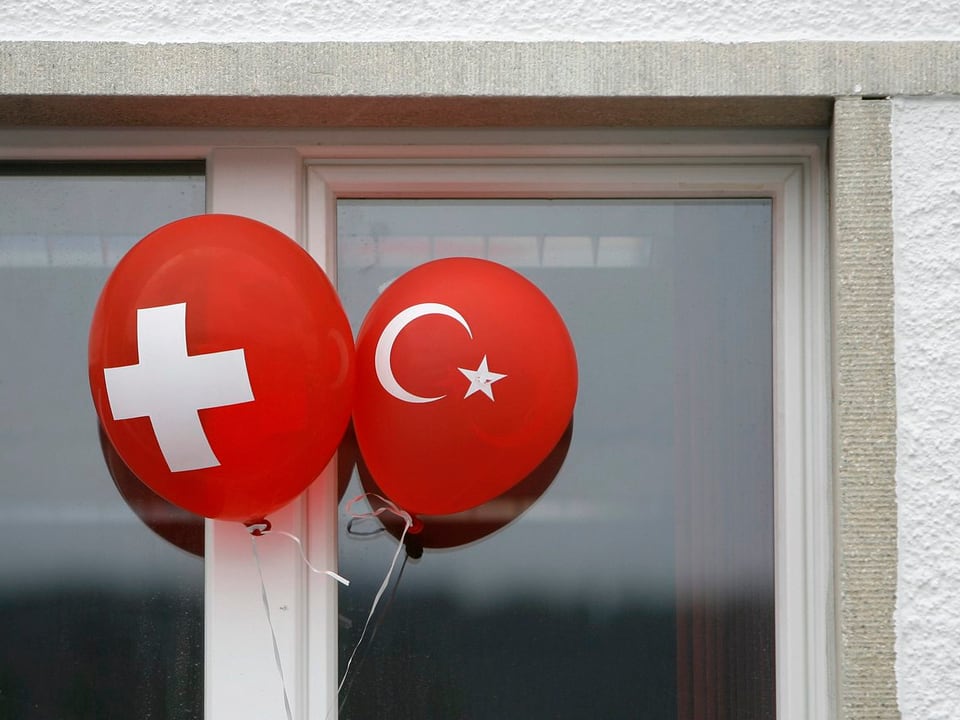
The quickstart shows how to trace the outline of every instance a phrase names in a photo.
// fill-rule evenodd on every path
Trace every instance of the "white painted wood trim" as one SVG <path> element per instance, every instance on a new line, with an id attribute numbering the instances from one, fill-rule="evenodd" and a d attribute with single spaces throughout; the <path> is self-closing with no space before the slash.
<path id="1" fill-rule="evenodd" d="M 495 197 L 504 198 L 537 197 L 575 198 L 586 197 L 770 197 L 782 183 L 791 166 L 767 165 L 723 165 L 621 164 L 598 165 L 586 159 L 557 166 L 530 161 L 507 164 L 489 164 L 484 161 L 453 164 L 410 164 L 401 162 L 384 165 L 352 164 L 312 164 L 308 166 L 308 180 L 324 182 L 336 198 L 417 197 Z"/>
<path id="2" fill-rule="evenodd" d="M 807 496 L 804 543 L 808 553 L 805 575 L 807 598 L 805 633 L 807 644 L 808 717 L 825 718 L 837 717 L 837 665 L 835 619 L 835 552 L 833 470 L 833 385 L 831 303 L 831 279 L 826 154 L 812 153 L 804 167 L 802 193 L 803 294 L 801 300 L 804 316 L 804 369 L 803 376 L 805 485 Z"/>
<path id="3" fill-rule="evenodd" d="M 329 161 L 365 159 L 376 163 L 399 159 L 453 162 L 462 159 L 526 158 L 546 165 L 570 158 L 624 160 L 632 164 L 660 159 L 701 162 L 711 158 L 737 158 L 739 162 L 769 162 L 781 157 L 791 163 L 796 157 L 820 151 L 828 134 L 821 130 L 706 130 L 590 129 L 568 128 L 550 130 L 527 129 L 271 130 L 225 130 L 112 128 L 107 129 L 0 129 L 0 160 L 125 160 L 204 159 L 217 148 L 292 147 L 304 158 Z"/>
<path id="4" fill-rule="evenodd" d="M 310 204 L 322 207 L 323 221 L 316 226 L 327 234 L 328 252 L 336 243 L 335 202 L 340 197 L 768 197 L 774 202 L 775 523 L 776 543 L 777 667 L 778 719 L 787 720 L 834 717 L 832 674 L 834 661 L 831 603 L 833 568 L 830 430 L 829 284 L 822 145 L 817 146 L 765 148 L 771 154 L 738 156 L 736 146 L 713 147 L 707 157 L 687 158 L 675 148 L 671 163 L 660 157 L 601 159 L 586 153 L 557 164 L 555 155 L 540 163 L 534 156 L 513 157 L 495 164 L 478 158 L 465 162 L 440 162 L 430 153 L 414 162 L 408 157 L 372 164 L 366 150 L 353 160 L 314 161 L 307 169 Z"/>
<path id="5" fill-rule="evenodd" d="M 206 521 L 205 636 L 205 720 L 234 720 L 238 718 L 280 718 L 284 717 L 283 691 L 261 595 L 261 587 L 247 530 L 237 522 Z M 265 222 L 303 243 L 303 192 L 302 163 L 297 153 L 289 149 L 226 149 L 213 151 L 207 161 L 208 211 L 243 215 Z M 304 565 L 292 540 L 276 534 L 258 538 L 257 543 L 289 697 L 295 719 L 306 718 L 305 678 L 308 672 L 305 657 L 307 601 Z M 299 499 L 269 517 L 275 530 L 284 530 L 302 538 L 306 528 L 304 499 Z"/>
<path id="6" fill-rule="evenodd" d="M 774 235 L 775 308 L 774 345 L 776 374 L 775 393 L 775 447 L 776 481 L 775 491 L 778 718 L 835 718 L 835 657 L 832 603 L 834 555 L 831 480 L 832 461 L 830 332 L 829 313 L 829 258 L 823 154 L 817 153 L 801 159 L 774 194 L 775 212 Z"/>
<path id="7" fill-rule="evenodd" d="M 327 578 L 310 578 L 308 621 L 308 664 L 310 672 L 307 682 L 309 717 L 325 720 L 336 720 L 338 713 L 338 586 Z M 338 563 L 338 483 L 336 455 L 321 478 L 308 492 L 309 546 L 312 562 L 326 568 L 336 568 Z M 336 285 L 336 201 L 322 184 L 308 183 L 306 188 L 307 204 L 306 246 L 312 257 L 323 267 L 331 281 Z"/>

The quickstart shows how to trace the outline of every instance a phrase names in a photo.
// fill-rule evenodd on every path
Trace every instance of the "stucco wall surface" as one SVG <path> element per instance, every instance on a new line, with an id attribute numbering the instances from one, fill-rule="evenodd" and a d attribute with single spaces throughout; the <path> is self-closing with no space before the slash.
<path id="1" fill-rule="evenodd" d="M 760 3 L 741 0 L 604 0 L 588 3 L 581 0 L 485 0 L 478 2 L 447 0 L 158 0 L 146 3 L 141 0 L 4 0 L 0 5 L 0 40 L 73 40 L 147 42 L 336 41 L 541 40 L 700 40 L 718 42 L 784 40 L 943 40 L 960 38 L 960 3 L 919 0 L 833 0 L 783 0 Z"/>
<path id="2" fill-rule="evenodd" d="M 960 717 L 960 99 L 895 99 L 891 124 L 894 236 L 896 367 L 898 426 L 897 495 L 899 524 L 896 663 L 899 703 L 904 720 L 934 720 Z"/>

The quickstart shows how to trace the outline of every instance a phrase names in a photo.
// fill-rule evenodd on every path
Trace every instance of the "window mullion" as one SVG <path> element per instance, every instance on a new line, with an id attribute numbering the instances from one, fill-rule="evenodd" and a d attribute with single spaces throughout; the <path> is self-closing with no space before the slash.
<path id="1" fill-rule="evenodd" d="M 250 536 L 241 524 L 208 520 L 206 530 L 205 632 L 205 717 L 209 720 L 226 720 L 241 717 L 280 717 L 283 712 L 282 688 Z M 297 153 L 289 149 L 226 149 L 214 151 L 208 159 L 208 212 L 237 214 L 261 220 L 302 243 L 302 164 Z M 303 565 L 294 542 L 276 533 L 257 539 L 262 572 L 285 681 L 285 688 L 296 718 L 305 718 L 305 646 L 306 588 Z M 302 497 L 269 517 L 274 528 L 302 537 L 306 528 L 304 502 Z"/>

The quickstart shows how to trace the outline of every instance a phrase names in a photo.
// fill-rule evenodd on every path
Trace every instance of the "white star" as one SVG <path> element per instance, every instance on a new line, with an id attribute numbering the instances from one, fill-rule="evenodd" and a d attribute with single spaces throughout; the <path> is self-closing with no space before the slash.
<path id="1" fill-rule="evenodd" d="M 457 369 L 470 381 L 470 385 L 463 398 L 465 398 L 479 391 L 483 393 L 492 400 L 494 399 L 492 384 L 508 376 L 507 375 L 488 371 L 487 357 L 485 354 L 479 366 L 476 370 L 470 370 L 462 368 Z"/>

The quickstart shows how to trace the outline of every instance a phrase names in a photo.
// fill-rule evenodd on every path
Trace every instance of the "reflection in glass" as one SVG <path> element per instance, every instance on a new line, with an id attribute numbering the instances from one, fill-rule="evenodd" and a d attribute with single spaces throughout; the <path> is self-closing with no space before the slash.
<path id="1" fill-rule="evenodd" d="M 735 200 L 348 200 L 338 203 L 339 289 L 355 332 L 378 292 L 405 270 L 435 257 L 461 255 L 489 258 L 517 269 L 543 289 L 564 316 L 577 348 L 581 381 L 572 437 L 560 473 L 534 501 L 497 529 L 454 547 L 414 549 L 380 607 L 341 693 L 342 718 L 679 718 L 774 718 L 771 204 L 766 200 Z M 389 532 L 363 536 L 349 531 L 341 512 L 340 570 L 355 582 L 340 592 L 340 672 L 359 637 L 374 595 L 397 543 Z M 356 476 L 344 492 L 344 502 L 364 491 Z"/>
<path id="2" fill-rule="evenodd" d="M 4 638 L 0 651 L 0 718 L 59 720 L 67 718 L 201 718 L 202 712 L 203 561 L 147 528 L 118 490 L 102 451 L 87 378 L 87 335 L 93 308 L 106 277 L 124 252 L 139 238 L 166 222 L 204 211 L 204 180 L 194 168 L 188 174 L 110 175 L 110 168 L 85 168 L 68 176 L 0 175 L 0 489 L 0 524 L 4 529 L 4 548 L 0 555 L 0 612 Z"/>

